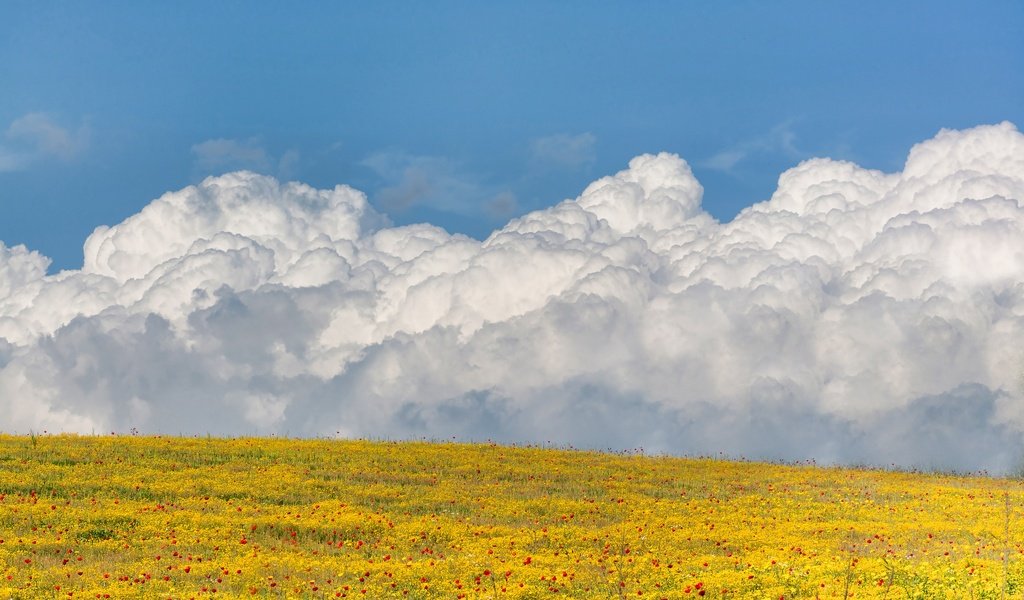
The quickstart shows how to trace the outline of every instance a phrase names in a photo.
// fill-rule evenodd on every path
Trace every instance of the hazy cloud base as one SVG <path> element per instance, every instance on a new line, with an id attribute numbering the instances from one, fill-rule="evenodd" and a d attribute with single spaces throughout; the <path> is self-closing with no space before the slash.
<path id="1" fill-rule="evenodd" d="M 1006 471 L 1024 457 L 1024 410 L 1020 382 L 1024 358 L 1024 134 L 1005 124 L 944 132 L 912 148 L 902 173 L 888 174 L 829 159 L 811 159 L 784 173 L 772 198 L 721 224 L 701 209 L 702 188 L 682 159 L 668 154 L 637 156 L 625 171 L 592 183 L 577 199 L 515 219 L 482 243 L 426 224 L 394 228 L 351 187 L 320 190 L 247 172 L 230 173 L 163 196 L 117 226 L 99 228 L 86 240 L 83 270 L 45 276 L 48 259 L 21 246 L 0 248 L 0 428 L 7 431 L 124 431 L 134 426 L 145 432 L 469 438 L 773 458 Z"/>

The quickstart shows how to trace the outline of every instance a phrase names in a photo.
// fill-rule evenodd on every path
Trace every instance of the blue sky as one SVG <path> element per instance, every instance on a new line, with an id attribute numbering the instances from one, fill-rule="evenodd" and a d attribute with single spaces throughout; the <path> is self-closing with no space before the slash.
<path id="1" fill-rule="evenodd" d="M 80 267 L 82 241 L 97 225 L 117 223 L 163 193 L 230 169 L 247 168 L 324 187 L 344 182 L 361 189 L 399 224 L 424 220 L 480 237 L 517 214 L 576 196 L 589 181 L 624 168 L 630 157 L 645 152 L 672 151 L 688 160 L 705 188 L 705 207 L 722 221 L 771 194 L 781 171 L 810 156 L 831 156 L 886 170 L 898 170 L 909 147 L 940 130 L 1008 120 L 1024 126 L 1024 2 L 935 2 L 477 3 L 58 3 L 8 2 L 0 5 L 0 239 L 8 245 L 23 243 L 54 259 L 53 269 Z"/>

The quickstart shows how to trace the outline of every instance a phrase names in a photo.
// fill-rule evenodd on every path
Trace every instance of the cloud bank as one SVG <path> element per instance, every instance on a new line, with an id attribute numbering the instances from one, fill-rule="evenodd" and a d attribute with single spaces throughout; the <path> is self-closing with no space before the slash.
<path id="1" fill-rule="evenodd" d="M 484 439 L 684 453 L 1006 471 L 1016 468 L 1024 455 L 1024 348 L 1024 137 L 1010 122 L 960 131 L 944 131 L 910 150 L 903 172 L 888 174 L 829 159 L 807 160 L 782 175 L 773 197 L 720 224 L 701 208 L 703 190 L 685 161 L 671 154 L 638 156 L 625 170 L 592 183 L 576 198 L 513 220 L 482 242 L 426 225 L 394 227 L 353 188 L 316 189 L 247 172 L 230 173 L 163 196 L 120 224 L 99 228 L 85 241 L 83 269 L 46 276 L 47 258 L 22 247 L 0 247 L 0 428 L 6 431 L 141 431 L 175 433 L 328 435 Z"/>

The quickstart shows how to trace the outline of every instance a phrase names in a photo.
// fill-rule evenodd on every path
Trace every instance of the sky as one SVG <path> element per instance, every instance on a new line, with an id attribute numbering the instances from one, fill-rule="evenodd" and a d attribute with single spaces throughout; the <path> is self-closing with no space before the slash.
<path id="1" fill-rule="evenodd" d="M 82 266 L 82 240 L 98 226 L 116 224 L 164 193 L 240 167 L 325 188 L 341 183 L 355 186 L 396 223 L 426 221 L 482 239 L 512 217 L 577 196 L 591 180 L 621 169 L 635 154 L 669 151 L 687 158 L 705 189 L 705 208 L 719 220 L 730 220 L 741 209 L 771 196 L 781 172 L 812 156 L 829 156 L 888 171 L 898 170 L 911 145 L 945 129 L 1022 119 L 1024 93 L 1024 5 L 1000 2 L 946 2 L 472 3 L 367 3 L 115 2 L 92 5 L 69 2 L 6 2 L 0 10 L 0 241 L 26 245 L 53 259 L 51 271 Z"/>
<path id="2" fill-rule="evenodd" d="M 0 10 L 0 431 L 320 436 L 484 440 L 679 454 L 1010 473 L 1024 472 L 1024 114 L 1024 5 L 1016 3 L 649 3 L 471 4 L 311 4 L 4 3 Z"/>

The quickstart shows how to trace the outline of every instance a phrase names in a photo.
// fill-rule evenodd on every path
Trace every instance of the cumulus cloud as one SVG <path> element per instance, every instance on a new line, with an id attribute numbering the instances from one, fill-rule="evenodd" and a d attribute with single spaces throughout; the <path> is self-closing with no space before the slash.
<path id="1" fill-rule="evenodd" d="M 46 276 L 46 258 L 22 248 L 0 246 L 0 408 L 6 430 L 140 431 L 186 433 L 328 435 L 489 439 L 670 452 L 1004 471 L 1018 467 L 1024 454 L 1024 402 L 1020 385 L 1024 359 L 1024 137 L 1011 123 L 944 132 L 912 148 L 902 172 L 884 173 L 829 159 L 809 159 L 783 174 L 771 199 L 747 208 L 731 222 L 719 223 L 701 208 L 703 189 L 684 160 L 669 154 L 639 156 L 622 172 L 594 181 L 577 198 L 516 218 L 482 242 L 424 224 L 394 228 L 353 188 L 316 189 L 247 172 L 230 173 L 165 195 L 119 225 L 99 228 L 86 240 L 84 269 Z"/>
<path id="2" fill-rule="evenodd" d="M 5 132 L 5 140 L 0 146 L 0 172 L 22 170 L 41 160 L 52 158 L 68 161 L 77 157 L 87 148 L 90 136 L 90 128 L 85 123 L 73 130 L 60 125 L 50 116 L 44 113 L 34 112 L 24 115 L 12 121 Z"/>
<path id="3" fill-rule="evenodd" d="M 531 156 L 534 163 L 545 167 L 556 167 L 570 169 L 575 169 L 587 166 L 593 163 L 596 158 L 596 147 L 597 137 L 588 131 L 577 135 L 559 134 L 538 138 L 531 143 Z"/>

